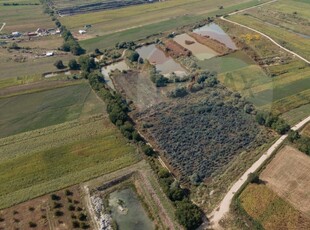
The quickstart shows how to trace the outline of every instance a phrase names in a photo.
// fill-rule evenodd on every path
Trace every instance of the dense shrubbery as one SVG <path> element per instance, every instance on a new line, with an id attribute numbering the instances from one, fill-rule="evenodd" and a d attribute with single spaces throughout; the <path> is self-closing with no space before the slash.
<path id="1" fill-rule="evenodd" d="M 173 177 L 169 172 L 160 165 L 157 162 L 154 158 L 150 158 L 149 162 L 152 168 L 158 176 L 159 182 L 164 192 L 167 196 L 173 203 L 176 209 L 175 215 L 176 214 L 177 221 L 187 229 L 195 229 L 202 224 L 202 211 L 194 204 L 190 201 L 189 196 L 190 194 L 188 189 L 181 188 L 179 183 Z"/>
<path id="2" fill-rule="evenodd" d="M 307 153 L 305 154 L 310 155 L 310 137 L 300 135 L 297 131 L 290 130 L 288 134 L 288 138 L 290 142 L 295 143 L 298 149 L 302 152 Z"/>
<path id="3" fill-rule="evenodd" d="M 265 112 L 259 112 L 258 114 L 257 112 L 256 118 L 257 122 L 261 125 L 272 128 L 273 129 L 278 133 L 280 134 L 284 134 L 290 130 L 290 126 L 282 119 L 281 119 L 278 117 L 273 115 L 273 114 Z"/>
<path id="4" fill-rule="evenodd" d="M 169 92 L 167 96 L 174 98 L 181 97 L 183 97 L 187 95 L 188 93 L 187 89 L 185 88 L 187 87 L 180 87 L 182 88 L 178 88 L 170 92 Z"/>
<path id="5" fill-rule="evenodd" d="M 180 99 L 180 103 L 172 106 L 165 103 L 160 104 L 156 107 L 139 114 L 138 117 L 148 124 L 153 124 L 147 130 L 153 137 L 161 149 L 165 151 L 165 155 L 173 168 L 178 170 L 182 179 L 190 180 L 189 177 L 196 173 L 196 177 L 202 180 L 209 177 L 218 170 L 223 168 L 233 157 L 241 152 L 249 149 L 263 143 L 266 138 L 252 116 L 245 113 L 243 109 L 246 103 L 243 99 L 234 94 L 230 95 L 231 101 L 223 102 L 227 92 L 225 90 L 217 88 L 208 88 L 203 92 L 196 93 L 196 101 L 193 100 L 193 96 Z"/>
<path id="6" fill-rule="evenodd" d="M 64 42 L 61 48 L 63 51 L 70 52 L 75 55 L 80 55 L 85 53 L 85 51 L 79 44 L 75 39 L 72 34 L 66 27 L 62 26 L 61 25 L 62 36 L 64 40 Z"/>

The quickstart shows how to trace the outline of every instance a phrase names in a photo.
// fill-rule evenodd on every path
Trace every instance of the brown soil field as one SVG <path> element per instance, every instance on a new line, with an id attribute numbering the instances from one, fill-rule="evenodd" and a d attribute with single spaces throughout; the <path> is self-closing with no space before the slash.
<path id="1" fill-rule="evenodd" d="M 52 200 L 51 194 L 40 197 L 0 211 L 0 229 L 38 229 L 42 230 L 49 229 L 65 230 L 69 229 L 73 229 L 73 221 L 78 221 L 82 228 L 82 223 L 90 229 L 91 229 L 91 224 L 89 220 L 87 210 L 82 198 L 82 191 L 79 186 L 75 186 L 53 193 L 58 196 L 58 200 Z M 78 219 L 83 212 L 87 217 L 85 221 L 82 221 Z M 70 190 L 71 194 L 66 194 L 66 190 Z M 34 223 L 33 227 L 30 227 L 30 223 Z M 59 216 L 55 215 L 58 210 Z"/>
<path id="2" fill-rule="evenodd" d="M 227 54 L 232 52 L 233 50 L 229 48 L 224 44 L 216 40 L 211 38 L 208 36 L 202 36 L 195 33 L 187 33 L 192 37 L 198 42 L 206 46 L 207 46 L 215 51 L 221 55 Z"/>
<path id="3" fill-rule="evenodd" d="M 166 52 L 171 56 L 175 58 L 177 58 L 181 56 L 191 56 L 191 51 L 181 46 L 181 45 L 174 41 L 170 39 L 168 39 L 164 41 L 163 40 L 165 48 L 165 52 Z"/>
<path id="4" fill-rule="evenodd" d="M 135 106 L 138 110 L 142 110 L 152 106 L 159 103 L 167 100 L 165 93 L 169 91 L 167 91 L 168 87 L 159 88 L 155 86 L 155 85 L 151 80 L 148 74 L 143 71 L 140 73 L 136 71 L 129 71 L 126 73 L 119 73 L 115 72 L 113 79 L 114 84 L 118 92 L 120 92 L 128 99 L 133 101 Z"/>
<path id="5" fill-rule="evenodd" d="M 270 188 L 274 191 L 281 197 L 286 200 L 290 203 L 298 210 L 310 217 L 310 185 L 309 187 L 310 175 L 309 173 L 310 169 L 310 158 L 305 154 L 289 146 L 286 146 L 280 150 L 275 157 L 262 173 L 260 177 L 267 185 Z"/>

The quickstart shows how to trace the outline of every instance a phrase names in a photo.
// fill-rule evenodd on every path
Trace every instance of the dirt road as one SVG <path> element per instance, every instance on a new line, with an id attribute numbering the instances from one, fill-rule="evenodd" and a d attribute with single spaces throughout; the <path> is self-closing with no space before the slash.
<path id="1" fill-rule="evenodd" d="M 3 23 L 2 27 L 0 29 L 0 33 L 4 27 L 6 24 L 7 23 Z"/>
<path id="2" fill-rule="evenodd" d="M 308 64 L 310 64 L 310 61 L 304 58 L 298 54 L 284 47 L 278 43 L 270 37 L 267 35 L 257 30 L 247 26 L 241 24 L 230 20 L 226 18 L 224 17 L 226 16 L 222 16 L 220 19 L 225 21 L 245 28 L 255 32 L 258 33 L 263 36 L 269 40 L 277 46 L 287 52 L 300 59 Z M 238 11 L 228 14 L 228 16 L 236 14 L 253 8 L 267 4 L 268 4 L 278 1 L 276 0 L 272 0 L 272 1 L 261 4 L 257 6 L 252 7 Z"/>
<path id="3" fill-rule="evenodd" d="M 209 217 L 210 223 L 212 228 L 215 229 L 220 229 L 219 222 L 225 215 L 229 210 L 231 202 L 235 193 L 238 192 L 241 187 L 245 184 L 249 174 L 254 172 L 263 165 L 266 161 L 283 142 L 286 139 L 287 135 L 282 135 L 267 151 L 267 152 L 262 155 L 241 177 L 240 178 L 230 189 L 221 202 L 218 208 L 217 208 L 213 211 Z M 310 116 L 309 116 L 297 124 L 293 127 L 292 126 L 292 130 L 296 131 L 303 127 L 306 123 L 310 122 Z"/>

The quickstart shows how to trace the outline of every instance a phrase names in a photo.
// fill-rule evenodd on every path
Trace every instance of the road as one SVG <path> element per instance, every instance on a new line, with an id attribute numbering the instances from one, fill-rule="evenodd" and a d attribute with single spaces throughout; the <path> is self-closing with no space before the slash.
<path id="1" fill-rule="evenodd" d="M 6 24 L 5 21 L 0 29 L 0 33 Z"/>
<path id="2" fill-rule="evenodd" d="M 222 16 L 220 19 L 225 21 L 239 26 L 242 27 L 246 28 L 259 34 L 263 36 L 269 40 L 277 46 L 287 52 L 300 59 L 308 64 L 310 64 L 310 61 L 305 58 L 304 58 L 298 54 L 284 47 L 278 43 L 270 37 L 267 35 L 257 30 L 247 26 L 241 24 L 230 20 L 226 18 L 224 17 L 226 16 Z M 277 1 L 278 0 L 273 0 L 269 2 L 268 2 L 252 7 L 238 11 L 228 14 L 228 16 L 236 14 L 253 8 L 267 4 L 269 4 Z"/>
<path id="3" fill-rule="evenodd" d="M 220 229 L 219 222 L 229 211 L 230 205 L 235 193 L 237 193 L 240 189 L 246 182 L 249 174 L 254 172 L 262 166 L 266 161 L 274 152 L 276 150 L 280 147 L 284 140 L 286 139 L 287 135 L 282 135 L 267 151 L 267 152 L 262 155 L 240 178 L 239 179 L 230 189 L 221 202 L 218 208 L 213 211 L 210 215 L 209 218 L 211 227 L 215 229 Z M 309 116 L 303 120 L 294 126 L 293 125 L 292 130 L 296 131 L 303 127 L 306 123 L 310 122 L 310 116 Z"/>

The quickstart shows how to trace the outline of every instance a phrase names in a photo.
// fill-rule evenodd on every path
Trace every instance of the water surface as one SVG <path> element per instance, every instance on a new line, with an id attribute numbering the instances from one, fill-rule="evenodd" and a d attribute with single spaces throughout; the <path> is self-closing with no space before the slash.
<path id="1" fill-rule="evenodd" d="M 210 23 L 202 27 L 195 29 L 193 32 L 198 34 L 202 36 L 209 36 L 209 37 L 218 41 L 225 44 L 227 47 L 235 50 L 237 48 L 233 41 L 225 32 L 221 27 L 214 23 Z"/>
<path id="2" fill-rule="evenodd" d="M 111 212 L 112 218 L 116 221 L 119 230 L 150 230 L 154 229 L 154 225 L 143 208 L 137 195 L 131 188 L 127 188 L 119 191 L 112 192 L 109 197 L 109 205 L 111 208 L 112 214 Z"/>
<path id="3" fill-rule="evenodd" d="M 178 63 L 173 60 L 170 56 L 166 54 L 161 50 L 157 48 L 155 44 L 151 44 L 153 45 L 144 46 L 136 50 L 143 59 L 147 59 L 151 64 L 155 65 L 157 71 L 158 70 L 161 74 L 165 75 L 173 73 L 173 72 L 179 76 L 186 75 L 186 70 Z"/>

